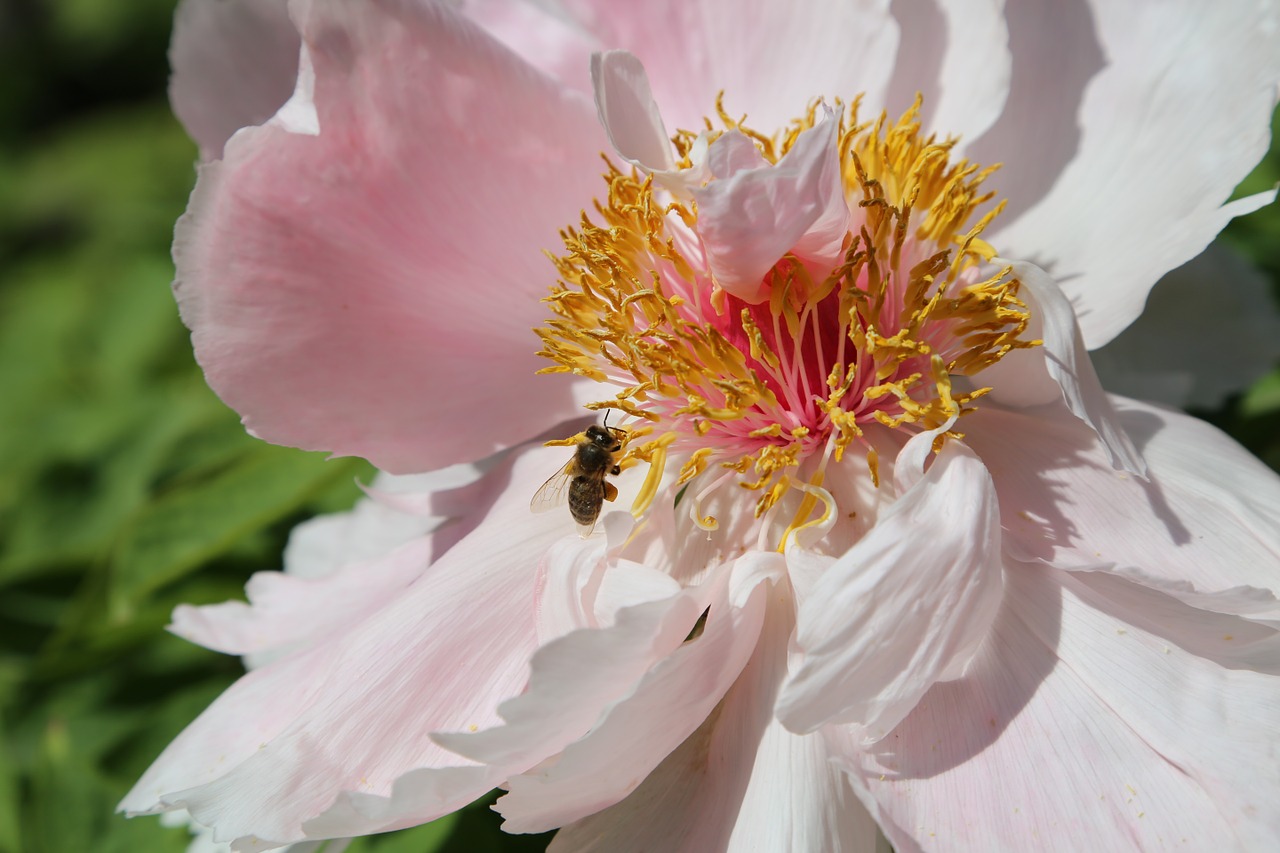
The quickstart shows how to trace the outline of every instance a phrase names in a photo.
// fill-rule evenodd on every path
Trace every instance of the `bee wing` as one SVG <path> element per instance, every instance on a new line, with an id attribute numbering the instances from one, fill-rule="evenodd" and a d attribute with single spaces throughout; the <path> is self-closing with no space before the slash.
<path id="1" fill-rule="evenodd" d="M 565 504 L 567 497 L 568 486 L 576 469 L 572 459 L 557 472 L 550 477 L 535 493 L 530 502 L 531 511 L 537 513 L 548 511 Z"/>

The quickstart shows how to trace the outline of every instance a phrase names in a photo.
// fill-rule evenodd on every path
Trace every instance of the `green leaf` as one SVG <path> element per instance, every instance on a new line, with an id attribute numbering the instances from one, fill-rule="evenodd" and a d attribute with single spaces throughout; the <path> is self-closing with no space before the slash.
<path id="1" fill-rule="evenodd" d="M 22 831 L 21 827 L 18 776 L 18 768 L 10 753 L 9 747 L 6 739 L 0 739 L 0 853 L 19 853 L 21 847 L 20 840 Z"/>
<path id="2" fill-rule="evenodd" d="M 1258 381 L 1245 395 L 1240 404 L 1241 413 L 1247 417 L 1258 417 L 1275 412 L 1280 411 L 1280 368 L 1277 368 Z"/>

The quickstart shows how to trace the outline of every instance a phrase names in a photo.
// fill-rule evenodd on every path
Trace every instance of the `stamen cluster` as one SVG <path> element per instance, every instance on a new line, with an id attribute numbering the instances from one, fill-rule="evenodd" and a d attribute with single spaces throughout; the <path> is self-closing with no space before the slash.
<path id="1" fill-rule="evenodd" d="M 918 102 L 895 122 L 857 123 L 857 101 L 839 113 L 839 154 L 846 202 L 854 213 L 839 264 L 823 269 L 788 252 L 765 276 L 767 299 L 752 305 L 721 288 L 709 270 L 699 238 L 697 205 L 654 185 L 652 178 L 608 166 L 606 198 L 595 205 L 599 223 L 584 212 L 580 225 L 562 232 L 566 252 L 554 259 L 560 280 L 546 300 L 555 317 L 537 331 L 544 346 L 539 353 L 555 363 L 540 372 L 570 372 L 614 387 L 614 393 L 588 408 L 619 410 L 640 421 L 622 464 L 648 461 L 660 475 L 670 452 L 684 459 L 678 482 L 687 482 L 716 464 L 743 486 L 760 491 L 757 514 L 771 508 L 796 483 L 796 469 L 812 453 L 839 460 L 852 443 L 864 445 L 872 478 L 877 477 L 875 442 L 867 440 L 867 429 L 937 429 L 949 425 L 990 388 L 954 389 L 953 376 L 974 376 L 1012 350 L 1039 343 L 1023 339 L 1029 317 L 1009 269 L 991 269 L 994 250 L 978 237 L 1002 207 L 997 204 L 979 218 L 976 211 L 993 199 L 979 187 L 995 169 L 949 160 L 954 142 L 921 136 Z M 817 104 L 777 138 L 766 137 L 733 119 L 717 104 L 721 125 L 748 134 L 768 162 L 776 163 L 817 120 Z M 674 140 L 688 167 L 693 135 L 683 131 Z M 650 476 L 648 500 L 658 480 Z"/>

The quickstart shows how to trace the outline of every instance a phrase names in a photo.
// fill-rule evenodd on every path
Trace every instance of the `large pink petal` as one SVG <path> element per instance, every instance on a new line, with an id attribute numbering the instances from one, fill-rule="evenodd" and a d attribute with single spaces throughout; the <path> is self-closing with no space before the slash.
<path id="1" fill-rule="evenodd" d="M 1014 59 L 1013 86 L 1004 116 L 970 152 L 984 162 L 1006 164 L 991 183 L 1013 206 L 988 237 L 1005 255 L 1033 258 L 1061 282 L 1078 313 L 1088 347 L 1104 345 L 1140 314 L 1148 291 L 1160 276 L 1199 254 L 1230 219 L 1268 202 L 1273 194 L 1223 205 L 1239 182 L 1266 152 L 1280 73 L 1280 10 L 1241 4 L 1206 4 L 1193 0 L 1148 5 L 1092 0 L 1009 4 L 1010 41 Z"/>
<path id="2" fill-rule="evenodd" d="M 594 36 L 571 19 L 556 3 L 543 0 L 455 0 L 455 5 L 529 63 L 563 84 L 589 94 L 591 90 L 589 66 L 591 55 L 606 48 Z M 616 10 L 622 14 L 634 7 L 623 5 Z"/>
<path id="3" fill-rule="evenodd" d="M 772 709 L 786 666 L 788 640 L 793 624 L 790 600 L 773 593 L 754 653 L 714 713 L 623 801 L 560 830 L 549 849 L 555 853 L 640 853 L 644 851 L 791 851 L 816 853 L 875 850 L 875 825 L 852 794 L 840 771 L 831 764 L 823 737 L 790 734 L 773 718 Z"/>
<path id="4" fill-rule="evenodd" d="M 508 780 L 509 793 L 496 806 L 506 819 L 504 828 L 514 833 L 543 831 L 577 820 L 619 802 L 634 791 L 648 774 L 700 726 L 721 700 L 756 648 L 768 595 L 782 568 L 779 554 L 750 553 L 733 564 L 733 580 L 717 583 L 702 633 L 655 664 L 632 688 L 605 709 L 588 733 L 570 745 L 554 760 Z"/>
<path id="5" fill-rule="evenodd" d="M 955 441 L 944 446 L 925 475 L 882 512 L 877 524 L 859 543 L 824 570 L 800 607 L 796 642 L 804 658 L 788 680 L 778 703 L 778 717 L 791 731 L 810 732 L 830 722 L 855 723 L 869 741 L 879 740 L 909 712 L 936 680 L 957 676 L 982 641 L 999 605 L 1001 584 L 999 515 L 992 481 L 975 455 Z M 912 441 L 932 442 L 933 436 L 925 434 Z"/>
<path id="6" fill-rule="evenodd" d="M 1174 406 L 1218 407 L 1229 395 L 1245 390 L 1280 361 L 1280 314 L 1271 295 L 1270 280 L 1236 251 L 1222 243 L 1215 243 L 1194 259 L 1164 276 L 1152 291 L 1141 316 L 1119 336 L 1090 355 L 1105 388 L 1115 393 Z"/>
<path id="7" fill-rule="evenodd" d="M 1147 605 L 1120 606 L 1069 575 L 1033 565 L 1017 564 L 1006 569 L 1008 597 L 986 650 L 963 680 L 937 685 L 900 727 L 872 752 L 852 749 L 845 732 L 829 730 L 833 745 L 844 748 L 846 764 L 897 850 L 1116 850 L 1182 848 L 1190 850 L 1266 850 L 1280 831 L 1280 768 L 1274 734 L 1280 722 L 1280 693 L 1275 676 L 1222 666 L 1185 648 L 1201 630 L 1195 619 L 1153 630 L 1144 624 Z"/>
<path id="8" fill-rule="evenodd" d="M 870 105 L 881 105 L 897 41 L 897 29 L 883 0 L 819 0 L 806 4 L 802 12 L 788 5 L 767 0 L 712 0 L 696 3 L 672 0 L 620 5 L 606 0 L 566 0 L 558 5 L 607 49 L 623 49 L 637 55 L 648 71 L 653 92 L 669 127 L 701 130 L 703 117 L 714 114 L 717 93 L 724 91 L 727 111 L 736 116 L 746 113 L 749 125 L 769 134 L 784 127 L 816 97 L 849 99 L 858 92 L 867 92 Z"/>
<path id="9" fill-rule="evenodd" d="M 172 108 L 192 138 L 199 144 L 203 161 L 221 158 L 225 142 L 240 128 L 264 123 L 287 101 L 294 90 L 299 64 L 300 38 L 288 15 L 286 0 L 183 0 L 176 11 L 169 57 L 173 71 L 168 88 Z"/>
<path id="10" fill-rule="evenodd" d="M 1246 586 L 1273 593 L 1280 589 L 1280 477 L 1216 429 L 1187 415 L 1116 397 L 1120 423 L 1142 449 L 1149 465 L 1147 482 L 1112 469 L 1095 436 L 1078 422 L 1048 408 L 1031 413 L 1006 412 L 988 405 L 966 420 L 966 442 L 978 452 L 993 477 L 1000 500 L 1005 545 L 1022 558 L 1043 560 L 1061 568 L 1109 566 L 1135 580 L 1145 576 L 1211 594 Z M 1243 599 L 1257 601 L 1257 593 L 1247 593 Z"/>
<path id="11" fill-rule="evenodd" d="M 423 822 L 460 807 L 522 767 L 481 767 L 434 744 L 429 733 L 498 726 L 498 705 L 523 690 L 536 643 L 534 608 L 537 557 L 559 538 L 575 534 L 567 515 L 529 513 L 528 496 L 563 457 L 562 448 L 536 448 L 503 465 L 510 485 L 482 524 L 383 609 L 325 641 L 245 675 L 169 746 L 121 805 L 132 813 L 183 806 L 224 840 L 253 837 L 283 844 L 308 836 L 335 837 L 369 833 Z"/>
<path id="12" fill-rule="evenodd" d="M 392 472 L 423 470 L 485 455 L 573 412 L 569 382 L 531 378 L 541 364 L 530 329 L 545 318 L 539 299 L 555 274 L 542 252 L 558 245 L 557 229 L 574 221 L 600 190 L 598 154 L 606 145 L 587 99 L 561 89 L 442 4 L 387 0 L 365 4 L 321 0 L 313 4 L 304 24 L 320 134 L 290 133 L 280 122 L 244 131 L 229 144 L 224 163 L 206 166 L 176 237 L 177 296 L 209 382 L 256 434 L 271 441 L 364 456 Z"/>

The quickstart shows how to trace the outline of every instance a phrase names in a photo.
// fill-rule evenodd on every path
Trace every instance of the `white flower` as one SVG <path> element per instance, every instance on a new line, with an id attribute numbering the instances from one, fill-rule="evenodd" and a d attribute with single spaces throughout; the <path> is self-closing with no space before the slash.
<path id="1" fill-rule="evenodd" d="M 210 383 L 264 439 L 362 456 L 402 474 L 513 449 L 470 486 L 431 489 L 432 512 L 462 519 L 421 538 L 377 544 L 315 579 L 271 575 L 251 582 L 251 604 L 180 611 L 175 622 L 193 640 L 239 654 L 279 656 L 249 672 L 172 744 L 122 804 L 131 813 L 183 808 L 241 850 L 382 831 L 430 820 L 501 784 L 508 830 L 561 827 L 555 850 L 872 849 L 877 825 L 898 849 L 1260 848 L 1280 834 L 1277 653 L 1280 481 L 1230 441 L 1198 420 L 1101 391 L 1086 352 L 1127 327 L 1158 277 L 1199 253 L 1230 217 L 1267 203 L 1273 193 L 1222 204 L 1263 150 L 1280 72 L 1275 9 L 1137 3 L 1055 6 L 1051 15 L 975 2 L 888 12 L 883 4 L 531 4 L 313 0 L 291 6 L 304 43 L 295 96 L 266 124 L 199 138 L 209 157 L 177 237 L 178 299 Z M 529 514 L 528 499 L 576 451 L 524 443 L 545 430 L 563 439 L 584 403 L 625 412 L 616 499 L 584 539 L 565 513 Z M 180 46 L 206 29 L 177 33 L 175 92 L 189 91 L 221 128 L 256 122 L 240 93 L 200 94 Z M 258 8 L 241 0 L 225 8 L 226 21 Z M 598 152 L 615 151 L 605 183 Z"/>

